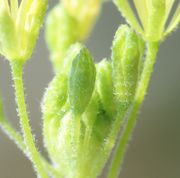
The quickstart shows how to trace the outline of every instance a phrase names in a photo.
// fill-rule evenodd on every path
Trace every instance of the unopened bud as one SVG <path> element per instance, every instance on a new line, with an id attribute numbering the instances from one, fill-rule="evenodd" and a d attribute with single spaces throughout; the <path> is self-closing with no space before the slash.
<path id="1" fill-rule="evenodd" d="M 14 1 L 10 3 L 4 0 L 1 1 L 2 5 L 0 8 L 0 52 L 9 60 L 15 60 L 26 61 L 31 55 L 41 26 L 47 5 L 47 0 L 43 0 L 33 1 L 31 0 L 27 2 L 23 0 L 20 3 L 18 7 L 18 1 Z"/>
<path id="2" fill-rule="evenodd" d="M 142 56 L 141 52 L 145 52 L 140 50 L 141 46 L 139 46 L 139 38 L 134 31 L 127 26 L 121 26 L 116 33 L 113 44 L 112 50 L 113 70 L 113 74 L 115 89 L 115 95 L 117 95 L 119 101 L 125 103 L 130 103 L 133 99 L 135 94 L 137 82 L 138 82 L 139 71 L 139 67 L 140 59 Z"/>
<path id="3" fill-rule="evenodd" d="M 94 63 L 92 58 L 91 55 L 88 50 L 85 47 L 81 49 L 79 53 L 73 61 L 72 64 L 72 66 L 69 78 L 69 99 L 71 106 L 72 109 L 75 114 L 79 114 L 83 113 L 89 102 L 91 98 L 93 92 L 95 81 L 96 72 Z"/>
<path id="4" fill-rule="evenodd" d="M 97 77 L 96 84 L 97 90 L 104 108 L 108 114 L 112 115 L 116 109 L 115 106 L 113 93 L 113 89 L 112 72 L 112 67 L 110 61 L 107 61 L 105 58 L 104 60 L 97 64 Z"/>
<path id="5" fill-rule="evenodd" d="M 79 33 L 80 39 L 82 39 L 86 38 L 95 22 L 96 18 L 100 12 L 101 0 L 67 0 L 63 0 L 64 5 L 67 10 L 68 10 L 69 14 L 70 14 L 74 17 L 79 21 Z"/>
<path id="6" fill-rule="evenodd" d="M 175 12 L 169 24 L 167 24 L 168 19 L 172 8 L 176 1 L 172 0 L 134 0 L 134 4 L 136 8 L 138 15 L 142 25 L 142 28 L 141 26 L 137 19 L 135 14 L 132 9 L 129 1 L 119 0 L 114 0 L 114 1 L 121 12 L 128 22 L 137 32 L 141 34 L 146 41 L 155 42 L 161 41 L 161 40 L 176 28 L 180 21 L 180 3 L 178 4 Z"/>
<path id="7" fill-rule="evenodd" d="M 65 54 L 70 45 L 74 43 L 78 40 L 78 36 L 77 31 L 78 27 L 77 20 L 68 14 L 66 9 L 61 5 L 57 5 L 56 7 L 51 10 L 48 16 L 46 24 L 46 32 L 45 30 L 46 40 L 48 45 L 51 51 L 51 60 L 53 64 L 55 71 L 58 72 L 61 70 L 62 62 L 65 56 Z"/>

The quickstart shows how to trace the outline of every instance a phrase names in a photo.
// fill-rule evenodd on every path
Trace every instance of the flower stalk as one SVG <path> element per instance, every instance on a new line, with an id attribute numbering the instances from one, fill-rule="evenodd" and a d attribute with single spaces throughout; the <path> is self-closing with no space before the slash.
<path id="1" fill-rule="evenodd" d="M 37 170 L 38 175 L 42 178 L 48 178 L 41 161 L 40 156 L 37 150 L 35 145 L 33 136 L 30 128 L 29 120 L 26 108 L 25 98 L 24 93 L 24 89 L 22 75 L 23 67 L 23 63 L 18 61 L 13 61 L 15 62 L 11 62 L 12 77 L 13 77 L 15 92 L 16 102 L 18 107 L 18 111 L 20 119 L 20 123 L 22 128 L 24 142 L 27 147 L 27 151 L 29 152 L 30 159 L 33 163 L 35 168 L 35 170 Z"/>

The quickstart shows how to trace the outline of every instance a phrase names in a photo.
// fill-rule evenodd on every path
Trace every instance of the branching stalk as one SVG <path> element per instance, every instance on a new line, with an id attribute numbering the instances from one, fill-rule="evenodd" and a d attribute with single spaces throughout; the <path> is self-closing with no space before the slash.
<path id="1" fill-rule="evenodd" d="M 40 155 L 37 150 L 35 145 L 33 136 L 31 130 L 29 122 L 28 114 L 27 113 L 25 101 L 24 90 L 22 75 L 23 71 L 23 63 L 20 61 L 13 61 L 9 64 L 11 64 L 12 75 L 14 82 L 15 92 L 16 102 L 18 107 L 18 111 L 20 119 L 20 123 L 22 128 L 23 138 L 28 151 L 30 156 L 31 161 L 33 162 L 34 166 L 37 171 L 38 175 L 42 178 L 48 178 L 41 161 Z"/>

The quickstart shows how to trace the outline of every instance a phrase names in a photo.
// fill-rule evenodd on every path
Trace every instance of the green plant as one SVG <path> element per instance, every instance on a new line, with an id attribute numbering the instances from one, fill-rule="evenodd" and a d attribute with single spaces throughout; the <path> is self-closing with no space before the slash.
<path id="1" fill-rule="evenodd" d="M 113 0 L 130 25 L 121 25 L 115 35 L 112 47 L 112 52 L 111 59 L 104 59 L 100 62 L 95 64 L 91 55 L 87 48 L 83 45 L 79 43 L 85 40 L 90 32 L 101 9 L 102 0 L 75 0 L 63 0 L 49 12 L 46 23 L 46 30 L 45 34 L 47 43 L 51 54 L 50 58 L 52 62 L 55 75 L 45 92 L 42 104 L 43 122 L 43 139 L 51 162 L 48 162 L 38 151 L 35 144 L 29 123 L 24 94 L 22 74 L 24 64 L 31 55 L 41 26 L 43 21 L 44 14 L 48 4 L 46 0 L 22 0 L 19 4 L 17 0 L 0 0 L 0 53 L 8 59 L 11 67 L 15 90 L 16 101 L 22 130 L 22 135 L 13 129 L 11 125 L 4 116 L 2 102 L 0 104 L 0 124 L 4 132 L 10 137 L 32 162 L 37 173 L 37 176 L 44 178 L 51 176 L 57 178 L 63 177 L 74 178 L 92 178 L 96 177 L 100 174 L 108 159 L 117 139 L 118 141 L 109 170 L 108 177 L 113 178 L 118 176 L 128 142 L 136 122 L 137 114 L 144 99 L 146 93 L 160 43 L 178 24 L 180 20 L 180 4 L 179 4 L 169 25 L 165 28 L 166 23 L 174 1 L 172 0 L 145 0 L 147 1 L 134 0 L 141 24 L 137 20 L 128 1 L 120 0 Z M 120 130 L 122 131 L 119 139 L 116 138 Z"/>

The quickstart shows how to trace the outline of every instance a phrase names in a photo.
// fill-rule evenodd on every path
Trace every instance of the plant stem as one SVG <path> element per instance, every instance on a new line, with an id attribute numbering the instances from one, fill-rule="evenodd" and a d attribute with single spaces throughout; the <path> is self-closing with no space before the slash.
<path id="1" fill-rule="evenodd" d="M 125 124 L 124 129 L 120 137 L 120 139 L 115 151 L 111 165 L 110 170 L 109 168 L 108 178 L 114 178 L 118 177 L 119 173 L 120 173 L 120 169 L 122 166 L 124 155 L 127 148 L 127 145 L 136 124 L 137 116 L 137 114 L 143 101 L 148 87 L 156 57 L 159 45 L 159 43 L 151 42 L 149 42 L 147 46 L 148 49 L 147 54 L 144 65 L 140 80 L 138 84 L 136 93 L 135 98 L 132 104 L 132 106 L 128 116 L 127 120 Z"/>
<path id="2" fill-rule="evenodd" d="M 35 145 L 33 136 L 31 130 L 29 122 L 28 114 L 27 113 L 25 99 L 24 92 L 23 79 L 22 75 L 23 71 L 23 63 L 20 61 L 13 61 L 9 64 L 11 65 L 12 75 L 14 83 L 15 91 L 16 102 L 18 107 L 18 111 L 20 119 L 21 129 L 22 127 L 23 138 L 28 151 L 32 162 L 34 164 L 35 170 L 37 170 L 38 175 L 42 178 L 48 178 L 41 161 L 40 155 L 37 150 Z"/>
<path id="3" fill-rule="evenodd" d="M 12 128 L 12 126 L 6 121 L 2 123 L 0 123 L 0 126 L 3 132 L 13 141 L 14 141 L 18 148 L 22 151 L 23 151 L 23 153 L 27 155 L 26 150 L 27 152 L 26 147 L 20 134 Z"/>

